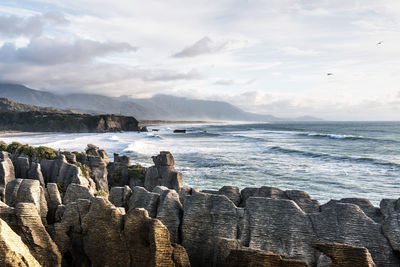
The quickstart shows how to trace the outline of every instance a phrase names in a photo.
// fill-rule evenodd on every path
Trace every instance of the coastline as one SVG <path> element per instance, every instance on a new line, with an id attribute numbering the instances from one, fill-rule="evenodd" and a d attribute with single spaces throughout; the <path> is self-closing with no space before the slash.
<path id="1" fill-rule="evenodd" d="M 284 190 L 268 186 L 240 188 L 226 185 L 217 190 L 202 190 L 185 186 L 182 174 L 176 171 L 174 157 L 166 150 L 152 157 L 154 165 L 148 168 L 135 164 L 131 164 L 129 156 L 114 154 L 114 160 L 110 161 L 105 151 L 89 144 L 84 153 L 58 152 L 52 149 L 35 149 L 14 145 L 5 149 L 13 153 L 0 152 L 0 180 L 5 181 L 5 187 L 1 187 L 0 217 L 18 233 L 23 232 L 22 239 L 30 249 L 33 256 L 44 266 L 60 266 L 62 260 L 88 261 L 98 266 L 109 265 L 118 258 L 122 266 L 131 266 L 132 256 L 141 264 L 158 259 L 167 262 L 166 266 L 198 267 L 215 266 L 245 266 L 251 262 L 267 257 L 272 264 L 279 262 L 284 265 L 266 265 L 271 266 L 316 266 L 320 263 L 340 262 L 339 266 L 398 266 L 400 260 L 396 256 L 400 243 L 396 236 L 400 226 L 397 222 L 400 212 L 396 207 L 400 199 L 383 199 L 378 207 L 374 207 L 367 199 L 355 198 L 346 198 L 321 204 L 303 190 Z M 34 250 L 37 241 L 45 251 Z M 21 213 L 25 218 L 19 225 L 12 224 L 21 220 Z M 175 254 L 180 255 L 178 263 Z M 107 253 L 98 253 L 104 249 Z M 74 236 L 68 235 L 73 230 Z"/>

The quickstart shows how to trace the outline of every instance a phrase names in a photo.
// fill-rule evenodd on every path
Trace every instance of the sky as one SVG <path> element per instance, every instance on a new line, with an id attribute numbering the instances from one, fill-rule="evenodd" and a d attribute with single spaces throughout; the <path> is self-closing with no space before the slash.
<path id="1" fill-rule="evenodd" d="M 37 89 L 63 94 L 81 92 L 120 97 L 147 98 L 159 93 L 201 99 L 226 101 L 248 111 L 284 117 L 311 115 L 330 120 L 400 120 L 400 1 L 396 0 L 246 0 L 179 0 L 149 0 L 145 1 L 129 0 L 39 0 L 35 1 L 23 0 L 16 1 L 2 0 L 0 4 L 0 81 L 19 83 Z"/>

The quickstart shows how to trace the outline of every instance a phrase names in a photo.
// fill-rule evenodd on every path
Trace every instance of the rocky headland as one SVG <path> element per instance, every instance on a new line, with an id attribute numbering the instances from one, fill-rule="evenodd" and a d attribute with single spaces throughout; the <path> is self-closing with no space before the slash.
<path id="1" fill-rule="evenodd" d="M 330 201 L 322 205 L 305 192 L 297 190 L 282 190 L 273 187 L 245 188 L 241 190 L 234 186 L 225 186 L 218 190 L 199 191 L 195 188 L 185 187 L 182 174 L 175 170 L 173 156 L 165 150 L 153 158 L 154 166 L 147 168 L 131 163 L 129 157 L 115 154 L 112 163 L 104 151 L 93 145 L 89 145 L 85 152 L 61 152 L 43 147 L 34 148 L 26 145 L 0 143 L 0 266 L 296 266 L 336 267 L 373 266 L 400 266 L 400 199 L 383 199 L 378 207 L 374 207 L 368 199 L 350 198 Z"/>
<path id="2" fill-rule="evenodd" d="M 47 107 L 41 107 L 17 103 L 8 99 L 0 98 L 0 131 L 12 131 L 35 132 L 71 132 L 75 133 L 88 132 L 107 132 L 130 131 L 138 131 L 141 129 L 138 122 L 134 117 L 110 114 L 98 115 L 84 114 L 76 112 L 72 110 L 63 110 Z"/>

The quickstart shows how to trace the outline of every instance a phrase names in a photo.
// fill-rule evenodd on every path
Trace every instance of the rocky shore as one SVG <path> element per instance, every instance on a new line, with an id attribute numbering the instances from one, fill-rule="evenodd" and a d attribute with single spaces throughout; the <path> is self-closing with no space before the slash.
<path id="1" fill-rule="evenodd" d="M 154 166 L 147 168 L 131 163 L 129 157 L 116 154 L 112 163 L 104 151 L 90 144 L 85 153 L 71 152 L 56 152 L 50 149 L 0 143 L 0 266 L 315 266 L 319 267 L 336 266 L 400 266 L 400 199 L 383 199 L 379 207 L 375 207 L 366 199 L 350 198 L 330 201 L 322 205 L 303 191 L 293 190 L 282 190 L 273 187 L 249 188 L 240 189 L 234 186 L 224 186 L 219 191 L 206 190 L 201 192 L 194 188 L 185 187 L 182 174 L 175 170 L 173 157 L 169 152 L 163 151 L 153 158 Z"/>

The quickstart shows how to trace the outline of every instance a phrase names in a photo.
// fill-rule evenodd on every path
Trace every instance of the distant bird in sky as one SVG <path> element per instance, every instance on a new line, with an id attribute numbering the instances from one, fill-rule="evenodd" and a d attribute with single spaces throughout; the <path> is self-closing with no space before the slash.
<path id="1" fill-rule="evenodd" d="M 381 41 L 376 44 L 376 45 L 380 45 L 384 42 L 382 41 Z"/>
<path id="2" fill-rule="evenodd" d="M 333 73 L 328 73 L 325 75 L 329 76 L 333 75 Z"/>

